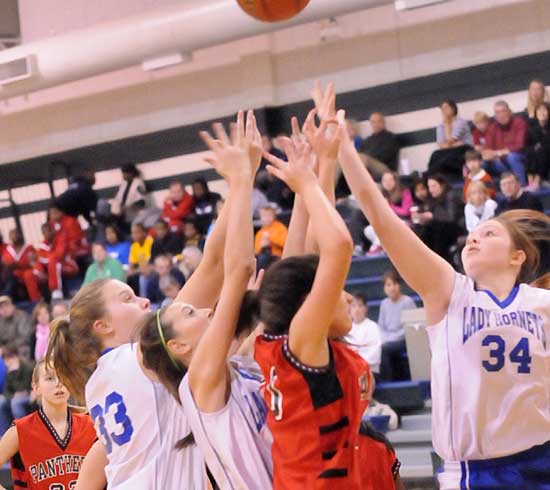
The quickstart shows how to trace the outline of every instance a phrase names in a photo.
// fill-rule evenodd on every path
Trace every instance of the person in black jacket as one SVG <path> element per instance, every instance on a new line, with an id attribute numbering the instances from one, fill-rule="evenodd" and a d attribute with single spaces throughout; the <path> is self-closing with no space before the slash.
<path id="1" fill-rule="evenodd" d="M 366 138 L 362 145 L 360 154 L 368 169 L 378 182 L 383 174 L 390 171 L 396 172 L 398 167 L 399 144 L 395 135 L 386 129 L 384 115 L 378 111 L 371 114 L 369 121 L 372 129 L 372 134 Z"/>
<path id="2" fill-rule="evenodd" d="M 79 174 L 70 180 L 68 189 L 56 198 L 56 205 L 66 214 L 73 217 L 83 216 L 89 224 L 94 224 L 95 216 L 98 200 L 98 194 L 92 189 L 95 184 L 95 173 L 91 170 L 82 170 Z"/>
<path id="3" fill-rule="evenodd" d="M 152 245 L 150 262 L 153 263 L 156 257 L 160 255 L 167 255 L 174 256 L 180 254 L 183 248 L 183 240 L 182 235 L 171 232 L 167 223 L 163 220 L 158 220 L 154 227 L 155 231 L 155 237 Z"/>
<path id="4" fill-rule="evenodd" d="M 430 196 L 427 205 L 428 210 L 421 213 L 417 213 L 413 220 L 416 221 L 414 228 L 424 243 L 441 256 L 451 263 L 450 248 L 456 241 L 461 232 L 464 230 L 463 221 L 463 212 L 464 206 L 459 197 L 454 194 L 446 179 L 441 175 L 437 174 L 428 177 L 427 183 Z"/>
<path id="5" fill-rule="evenodd" d="M 550 104 L 546 102 L 537 106 L 534 119 L 529 119 L 529 123 L 528 144 L 526 148 L 527 156 L 527 171 L 529 187 L 533 189 L 538 189 L 542 180 L 546 179 L 549 175 L 550 165 Z"/>
<path id="6" fill-rule="evenodd" d="M 519 209 L 528 209 L 543 212 L 542 202 L 534 195 L 527 191 L 523 191 L 516 175 L 510 172 L 506 172 L 501 175 L 500 185 L 501 191 L 504 196 L 504 200 L 502 200 L 496 210 L 495 214 L 497 215 L 507 211 Z"/>
<path id="7" fill-rule="evenodd" d="M 206 234 L 207 230 L 213 219 L 216 211 L 216 202 L 222 198 L 219 193 L 211 192 L 205 179 L 203 178 L 197 178 L 193 183 L 194 212 L 199 227 L 202 234 Z"/>

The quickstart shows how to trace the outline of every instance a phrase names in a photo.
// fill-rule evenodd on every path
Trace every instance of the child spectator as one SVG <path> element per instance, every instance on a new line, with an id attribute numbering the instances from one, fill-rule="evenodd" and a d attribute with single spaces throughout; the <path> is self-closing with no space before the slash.
<path id="1" fill-rule="evenodd" d="M 163 220 L 167 222 L 171 231 L 178 233 L 181 232 L 185 218 L 192 213 L 194 204 L 192 196 L 187 193 L 182 182 L 178 181 L 172 181 L 169 186 L 168 195 L 165 200 L 161 216 Z"/>
<path id="2" fill-rule="evenodd" d="M 36 251 L 32 246 L 24 243 L 23 237 L 19 229 L 12 229 L 9 233 L 10 244 L 5 249 L 1 257 L 1 261 L 11 275 L 19 282 L 24 285 L 29 299 L 34 302 L 41 300 L 41 293 L 39 287 L 39 281 L 37 276 L 33 271 L 33 265 L 36 258 Z"/>
<path id="3" fill-rule="evenodd" d="M 17 347 L 12 345 L 5 348 L 2 355 L 7 368 L 7 373 L 3 393 L 0 397 L 0 434 L 4 434 L 11 425 L 13 420 L 21 418 L 31 412 L 31 404 L 33 400 L 31 397 L 31 391 L 33 366 L 19 358 Z"/>
<path id="4" fill-rule="evenodd" d="M 468 186 L 467 203 L 464 210 L 465 214 L 465 220 L 467 231 L 470 232 L 480 223 L 494 217 L 498 205 L 497 202 L 490 198 L 488 189 L 482 181 L 474 181 Z"/>
<path id="5" fill-rule="evenodd" d="M 49 208 L 50 225 L 54 233 L 51 249 L 48 258 L 48 285 L 54 300 L 63 299 L 62 282 L 63 275 L 71 276 L 78 275 L 79 269 L 76 260 L 88 255 L 89 249 L 83 232 L 77 219 L 74 217 L 66 215 L 60 210 L 58 205 L 54 203 Z"/>
<path id="6" fill-rule="evenodd" d="M 394 381 L 400 379 L 406 379 L 408 375 L 408 363 L 403 363 L 403 356 L 406 352 L 405 332 L 401 320 L 401 314 L 404 310 L 417 308 L 414 302 L 409 296 L 401 294 L 400 278 L 394 270 L 389 270 L 383 276 L 384 293 L 387 297 L 383 300 L 381 304 L 378 323 L 382 339 L 382 347 L 380 376 L 381 380 L 388 381 Z"/>
<path id="7" fill-rule="evenodd" d="M 35 362 L 43 359 L 47 351 L 50 331 L 49 325 L 50 323 L 50 312 L 47 303 L 41 302 L 36 305 L 33 311 L 33 315 L 32 316 L 35 323 L 35 332 L 33 337 L 31 340 L 31 349 L 33 353 Z"/>
<path id="8" fill-rule="evenodd" d="M 114 224 L 106 225 L 105 232 L 105 240 L 106 238 L 105 248 L 110 257 L 119 261 L 124 266 L 128 266 L 129 262 L 129 256 L 131 244 L 129 241 L 122 239 L 122 235 L 118 227 Z"/>
<path id="9" fill-rule="evenodd" d="M 155 237 L 152 245 L 151 254 L 151 261 L 154 261 L 157 256 L 167 254 L 171 256 L 174 256 L 180 253 L 183 247 L 183 241 L 181 235 L 171 232 L 166 221 L 159 220 L 155 225 Z"/>
<path id="10" fill-rule="evenodd" d="M 260 217 L 261 227 L 256 234 L 255 239 L 255 251 L 258 261 L 258 269 L 267 268 L 272 261 L 281 258 L 287 235 L 287 229 L 285 225 L 276 219 L 276 214 L 275 209 L 271 206 L 266 206 L 260 210 Z"/>
<path id="11" fill-rule="evenodd" d="M 202 234 L 205 234 L 214 217 L 216 208 L 217 201 L 221 199 L 221 196 L 217 193 L 210 191 L 207 183 L 204 178 L 197 178 L 193 183 L 194 214 L 197 218 L 199 228 Z"/>
<path id="12" fill-rule="evenodd" d="M 481 151 L 485 147 L 486 141 L 486 136 L 488 131 L 491 124 L 489 116 L 485 112 L 481 111 L 474 112 L 474 115 L 472 121 L 474 125 L 474 129 L 472 131 L 473 142 L 474 146 L 477 151 Z"/>
<path id="13" fill-rule="evenodd" d="M 141 224 L 132 224 L 131 233 L 133 242 L 130 248 L 129 260 L 130 270 L 132 272 L 137 272 L 140 264 L 149 263 L 151 256 L 151 252 L 153 240 L 150 236 L 148 236 L 145 227 Z"/>
<path id="14" fill-rule="evenodd" d="M 53 320 L 63 317 L 67 317 L 69 312 L 68 311 L 68 307 L 66 303 L 62 302 L 59 302 L 54 305 L 53 304 L 52 313 Z"/>
<path id="15" fill-rule="evenodd" d="M 548 172 L 550 168 L 550 103 L 542 103 L 536 109 L 535 113 L 536 117 L 529 120 L 529 140 L 527 148 L 527 172 L 529 188 L 536 191 L 540 186 L 542 180 L 548 177 Z"/>
<path id="16" fill-rule="evenodd" d="M 34 329 L 33 321 L 30 315 L 24 311 L 16 308 L 12 300 L 9 296 L 2 296 L 0 299 L 0 350 L 10 344 L 15 345 L 19 348 L 19 353 L 25 358 L 30 360 L 30 341 L 32 333 Z"/>
<path id="17" fill-rule="evenodd" d="M 164 276 L 159 279 L 159 287 L 161 291 L 164 296 L 164 299 L 161 304 L 162 308 L 166 307 L 174 301 L 179 293 L 183 285 L 178 279 L 171 274 L 166 275 L 168 276 Z"/>
<path id="18" fill-rule="evenodd" d="M 165 298 L 160 286 L 160 281 L 163 277 L 172 276 L 180 284 L 179 288 L 181 289 L 185 283 L 185 278 L 183 273 L 178 268 L 173 266 L 171 256 L 167 255 L 158 255 L 154 262 L 154 271 L 148 278 L 145 296 L 150 300 L 152 304 L 160 305 Z"/>
<path id="19" fill-rule="evenodd" d="M 472 182 L 480 181 L 488 188 L 489 195 L 493 200 L 496 196 L 496 191 L 492 177 L 482 168 L 482 156 L 480 152 L 476 150 L 470 150 L 465 153 L 465 161 L 468 172 L 465 178 L 464 189 L 464 199 L 466 203 L 468 200 L 468 188 Z"/>
<path id="20" fill-rule="evenodd" d="M 198 247 L 202 251 L 204 250 L 205 240 L 204 236 L 202 235 L 198 225 L 197 221 L 194 217 L 190 216 L 185 219 L 183 227 L 183 232 L 185 243 L 185 247 L 189 246 L 193 246 Z"/>
<path id="21" fill-rule="evenodd" d="M 94 243 L 92 246 L 93 263 L 87 269 L 83 283 L 83 286 L 97 279 L 109 278 L 124 281 L 125 279 L 125 273 L 122 264 L 117 260 L 108 255 L 104 245 L 100 243 Z"/>
<path id="22" fill-rule="evenodd" d="M 350 304 L 350 313 L 352 320 L 352 329 L 344 338 L 351 348 L 357 352 L 369 365 L 376 379 L 380 372 L 382 341 L 379 327 L 375 322 L 367 318 L 368 306 L 365 297 L 359 293 L 355 293 Z"/>
<path id="23" fill-rule="evenodd" d="M 410 190 L 402 187 L 399 181 L 398 175 L 393 172 L 385 172 L 382 176 L 381 183 L 382 191 L 389 203 L 391 207 L 398 216 L 406 222 L 410 222 L 411 212 L 411 208 L 413 205 L 413 199 Z M 375 255 L 381 253 L 383 250 L 380 244 L 378 237 L 374 231 L 373 227 L 369 225 L 365 229 L 365 236 L 372 243 L 367 255 Z"/>

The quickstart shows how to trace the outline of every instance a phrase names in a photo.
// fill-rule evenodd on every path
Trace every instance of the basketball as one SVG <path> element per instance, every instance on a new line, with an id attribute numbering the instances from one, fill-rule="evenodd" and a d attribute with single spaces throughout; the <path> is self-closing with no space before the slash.
<path id="1" fill-rule="evenodd" d="M 275 22 L 287 20 L 300 13 L 308 4 L 310 0 L 237 0 L 237 2 L 244 11 L 251 16 L 261 21 L 268 22 Z"/>

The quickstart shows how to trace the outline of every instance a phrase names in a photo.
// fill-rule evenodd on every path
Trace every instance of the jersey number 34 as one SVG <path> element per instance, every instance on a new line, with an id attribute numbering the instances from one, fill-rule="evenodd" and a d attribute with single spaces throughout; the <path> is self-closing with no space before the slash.
<path id="1" fill-rule="evenodd" d="M 490 359 L 482 362 L 483 367 L 490 372 L 495 372 L 499 371 L 504 367 L 506 360 L 506 341 L 499 335 L 487 335 L 482 342 L 483 347 L 490 347 L 489 353 Z M 531 371 L 531 363 L 532 359 L 530 355 L 529 342 L 528 338 L 523 337 L 509 353 L 509 358 L 511 362 L 517 364 L 517 374 L 529 374 Z"/>
<path id="2" fill-rule="evenodd" d="M 130 419 L 127 414 L 127 410 L 122 396 L 116 392 L 112 392 L 106 398 L 104 407 L 98 404 L 93 407 L 90 411 L 90 415 L 93 420 L 103 439 L 103 443 L 107 453 L 111 454 L 114 442 L 118 446 L 122 446 L 130 441 L 134 430 Z M 108 427 L 105 418 L 110 411 L 114 412 L 114 422 L 113 427 Z"/>

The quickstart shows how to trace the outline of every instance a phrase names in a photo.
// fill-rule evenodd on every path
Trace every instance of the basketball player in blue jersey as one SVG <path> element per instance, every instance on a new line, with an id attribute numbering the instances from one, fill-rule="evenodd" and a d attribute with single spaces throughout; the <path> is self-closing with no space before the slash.
<path id="1" fill-rule="evenodd" d="M 196 445 L 191 444 L 179 451 L 174 447 L 191 432 L 180 406 L 152 372 L 144 368 L 139 345 L 131 343 L 138 324 L 150 311 L 148 299 L 136 297 L 127 284 L 114 280 L 98 280 L 82 288 L 72 301 L 69 316 L 54 322 L 47 357 L 73 396 L 81 403 L 85 401 L 95 425 L 97 434 L 102 446 L 94 447 L 94 460 L 98 465 L 97 471 L 103 471 L 99 464 L 106 459 L 108 463 L 104 469 L 109 488 L 119 490 L 163 490 L 178 489 L 203 490 L 207 486 L 204 460 Z M 212 308 L 219 297 L 223 276 L 223 254 L 228 213 L 223 209 L 205 248 L 205 253 L 200 265 L 179 294 L 178 301 L 195 305 L 199 308 Z"/>
<path id="2" fill-rule="evenodd" d="M 406 224 L 395 215 L 365 168 L 341 123 L 342 142 L 339 158 L 346 180 L 394 265 L 409 285 L 421 295 L 425 306 L 432 355 L 433 445 L 445 462 L 439 477 L 441 490 L 471 489 L 550 490 L 550 291 L 529 285 L 541 275 L 539 246 L 550 240 L 550 219 L 541 213 L 525 211 L 509 212 L 479 225 L 468 237 L 462 256 L 466 275 L 456 273 L 448 263 L 425 246 Z"/>

